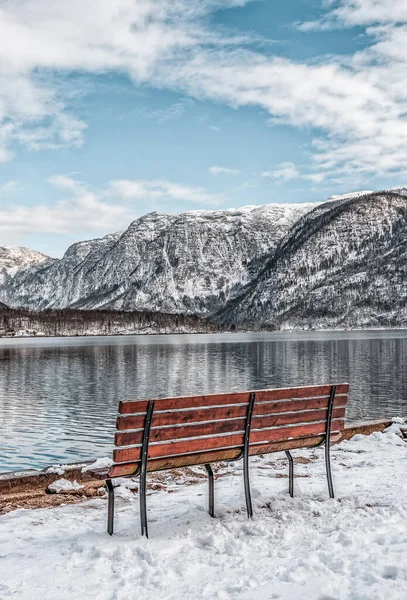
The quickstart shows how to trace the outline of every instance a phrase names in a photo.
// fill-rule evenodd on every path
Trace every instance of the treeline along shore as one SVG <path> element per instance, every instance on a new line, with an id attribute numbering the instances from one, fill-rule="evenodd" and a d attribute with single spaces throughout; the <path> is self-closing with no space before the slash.
<path id="1" fill-rule="evenodd" d="M 0 337 L 26 337 L 59 336 L 121 335 L 138 334 L 195 333 L 209 333 L 219 331 L 221 327 L 195 316 L 143 311 L 82 310 L 69 309 L 37 311 L 11 308 L 0 302 Z"/>

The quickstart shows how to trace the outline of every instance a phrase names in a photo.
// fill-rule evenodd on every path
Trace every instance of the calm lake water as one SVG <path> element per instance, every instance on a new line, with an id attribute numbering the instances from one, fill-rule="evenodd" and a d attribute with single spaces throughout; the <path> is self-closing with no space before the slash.
<path id="1" fill-rule="evenodd" d="M 0 339 L 0 471 L 8 471 L 105 456 L 111 451 L 118 401 L 124 399 L 159 397 L 349 381 L 351 393 L 347 417 L 348 421 L 407 415 L 407 331 L 365 332 L 331 332 L 146 336 L 43 339 Z"/>

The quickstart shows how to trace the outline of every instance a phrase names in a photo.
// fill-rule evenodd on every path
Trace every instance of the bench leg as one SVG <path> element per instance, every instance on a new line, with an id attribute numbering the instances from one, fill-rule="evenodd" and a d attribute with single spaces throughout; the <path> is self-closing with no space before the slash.
<path id="1" fill-rule="evenodd" d="M 243 465 L 244 485 L 246 502 L 247 514 L 248 518 L 253 518 L 253 511 L 252 504 L 250 487 L 249 472 L 249 458 L 248 453 L 245 453 L 243 460 Z"/>
<path id="2" fill-rule="evenodd" d="M 143 435 L 141 454 L 140 483 L 140 508 L 141 530 L 141 535 L 148 537 L 147 509 L 146 502 L 146 480 L 147 470 L 148 452 L 150 432 L 151 423 L 154 409 L 154 401 L 150 400 L 148 404 Z"/>
<path id="3" fill-rule="evenodd" d="M 325 460 L 327 477 L 329 494 L 330 498 L 334 498 L 334 492 L 332 478 L 330 458 L 330 446 L 331 424 L 334 403 L 336 391 L 336 387 L 334 384 L 331 389 L 328 405 L 328 410 L 326 431 L 325 444 Z"/>
<path id="4" fill-rule="evenodd" d="M 113 534 L 114 516 L 114 488 L 111 479 L 107 479 L 106 482 L 106 486 L 108 494 L 108 517 L 107 532 L 111 535 Z"/>
<path id="5" fill-rule="evenodd" d="M 205 467 L 208 475 L 209 483 L 209 515 L 213 518 L 215 517 L 214 510 L 214 476 L 213 471 L 210 464 L 205 464 Z"/>
<path id="6" fill-rule="evenodd" d="M 146 470 L 140 474 L 140 509 L 141 531 L 141 535 L 143 536 L 145 535 L 148 539 L 148 527 L 147 516 L 146 493 Z"/>
<path id="7" fill-rule="evenodd" d="M 294 463 L 293 458 L 290 452 L 289 451 L 285 451 L 285 453 L 288 459 L 289 463 L 289 493 L 291 497 L 294 497 Z"/>
<path id="8" fill-rule="evenodd" d="M 247 512 L 248 518 L 253 518 L 253 512 L 250 488 L 249 471 L 250 436 L 251 422 L 253 411 L 255 399 L 255 393 L 251 392 L 249 398 L 248 407 L 246 419 L 245 432 L 244 436 L 243 459 L 243 466 L 244 484 L 246 503 Z"/>
<path id="9" fill-rule="evenodd" d="M 331 469 L 330 456 L 330 448 L 329 439 L 328 441 L 325 445 L 325 460 L 327 477 L 329 494 L 330 498 L 334 498 L 334 491 L 332 477 Z"/>

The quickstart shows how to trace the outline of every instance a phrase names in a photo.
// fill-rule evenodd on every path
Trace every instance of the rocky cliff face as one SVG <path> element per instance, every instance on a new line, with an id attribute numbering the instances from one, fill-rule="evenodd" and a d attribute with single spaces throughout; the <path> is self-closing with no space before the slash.
<path id="1" fill-rule="evenodd" d="M 255 328 L 315 328 L 407 325 L 407 188 L 396 188 L 385 192 L 375 192 L 337 197 L 315 208 L 296 222 L 274 251 L 270 252 L 262 270 L 236 298 L 232 299 L 216 317 L 220 323 Z"/>
<path id="2" fill-rule="evenodd" d="M 150 213 L 133 222 L 124 233 L 113 234 L 101 239 L 77 243 L 70 247 L 62 259 L 44 262 L 36 266 L 18 271 L 0 297 L 9 306 L 37 309 L 70 307 L 84 309 L 105 308 L 121 310 L 150 310 L 174 313 L 206 315 L 220 308 L 258 274 L 266 257 L 275 250 L 278 243 L 297 219 L 315 206 L 311 204 L 291 205 L 270 205 L 222 211 L 193 211 L 180 214 Z"/>
<path id="3" fill-rule="evenodd" d="M 51 264 L 53 259 L 39 252 L 24 247 L 12 246 L 0 247 L 0 301 L 6 299 L 13 288 L 13 279 L 18 273 L 27 268 L 35 268 L 42 264 Z"/>
<path id="4" fill-rule="evenodd" d="M 0 247 L 0 285 L 4 283 L 7 279 L 11 278 L 20 270 L 26 267 L 36 266 L 46 261 L 53 260 L 47 256 L 39 252 L 24 247 L 12 246 Z"/>
<path id="5" fill-rule="evenodd" d="M 40 310 L 50 308 L 149 310 L 164 313 L 180 313 L 208 316 L 223 326 L 256 329 L 366 327 L 407 325 L 407 188 L 399 187 L 385 192 L 364 192 L 333 197 L 324 203 L 309 205 L 271 205 L 216 212 L 197 211 L 178 214 L 151 213 L 133 222 L 125 232 L 113 234 L 101 239 L 73 244 L 59 261 L 25 249 L 0 254 L 3 282 L 0 286 L 0 300 L 11 306 Z"/>

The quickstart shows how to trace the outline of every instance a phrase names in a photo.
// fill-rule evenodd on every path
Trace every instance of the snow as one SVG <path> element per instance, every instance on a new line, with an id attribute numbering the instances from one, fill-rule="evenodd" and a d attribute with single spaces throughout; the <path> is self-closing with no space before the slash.
<path id="1" fill-rule="evenodd" d="M 375 192 L 372 190 L 365 190 L 363 191 L 353 192 L 340 195 L 333 195 L 329 197 L 327 201 L 335 201 L 346 200 L 350 199 L 355 198 L 369 194 L 373 194 Z"/>
<path id="2" fill-rule="evenodd" d="M 63 475 L 68 468 L 68 465 L 58 464 L 50 466 L 45 470 L 46 474 L 52 474 Z"/>
<path id="3" fill-rule="evenodd" d="M 202 477 L 197 485 L 187 485 L 169 472 L 165 473 L 165 488 L 148 492 L 149 540 L 140 536 L 138 495 L 120 486 L 116 505 L 115 536 L 109 537 L 105 531 L 107 506 L 104 498 L 51 509 L 17 510 L 0 517 L 0 597 L 4 600 L 95 598 L 102 600 L 162 599 L 173 600 L 215 599 L 220 600 L 394 600 L 405 599 L 407 574 L 407 499 L 406 488 L 407 444 L 393 433 L 375 433 L 370 436 L 358 436 L 331 448 L 336 499 L 329 499 L 324 471 L 323 449 L 293 452 L 294 456 L 312 459 L 308 464 L 296 464 L 295 498 L 288 496 L 287 462 L 283 453 L 251 459 L 251 479 L 255 513 L 252 521 L 245 515 L 241 463 L 225 466 L 219 471 L 215 485 L 215 520 L 207 514 L 207 481 Z"/>
<path id="4" fill-rule="evenodd" d="M 48 260 L 53 260 L 47 256 L 34 250 L 28 248 L 16 246 L 0 246 L 0 285 L 5 284 L 15 276 L 18 271 L 27 267 L 36 266 Z"/>
<path id="5" fill-rule="evenodd" d="M 112 459 L 107 457 L 97 459 L 95 462 L 82 468 L 82 473 L 84 473 L 90 470 L 94 470 L 108 468 L 113 464 L 113 460 Z"/>
<path id="6" fill-rule="evenodd" d="M 48 486 L 48 490 L 55 493 L 75 491 L 83 488 L 85 486 L 78 484 L 77 480 L 73 481 L 70 481 L 64 478 L 62 478 L 55 481 Z"/>
<path id="7" fill-rule="evenodd" d="M 405 419 L 398 417 L 393 417 L 392 420 L 392 424 L 387 428 L 385 430 L 386 433 L 393 433 L 399 436 L 400 437 L 404 437 L 404 432 L 406 432 L 407 434 L 407 424 Z"/>
<path id="8" fill-rule="evenodd" d="M 389 190 L 403 195 L 407 195 L 407 185 L 404 185 L 400 186 L 393 187 Z"/>

